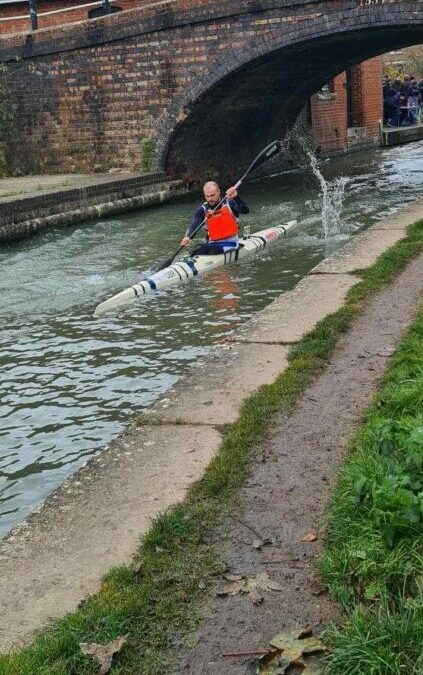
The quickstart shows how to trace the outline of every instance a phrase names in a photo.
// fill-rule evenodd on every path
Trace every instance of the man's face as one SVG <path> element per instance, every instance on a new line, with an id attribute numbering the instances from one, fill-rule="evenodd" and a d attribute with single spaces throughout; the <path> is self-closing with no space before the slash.
<path id="1" fill-rule="evenodd" d="M 220 190 L 216 187 L 209 187 L 204 190 L 204 195 L 206 200 L 208 204 L 212 207 L 216 206 L 219 203 L 220 199 Z"/>

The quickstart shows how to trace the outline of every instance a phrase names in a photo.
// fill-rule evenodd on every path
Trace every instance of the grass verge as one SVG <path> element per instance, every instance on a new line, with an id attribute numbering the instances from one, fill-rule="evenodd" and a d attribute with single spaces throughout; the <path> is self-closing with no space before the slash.
<path id="1" fill-rule="evenodd" d="M 349 293 L 344 307 L 322 321 L 290 353 L 289 366 L 272 385 L 266 385 L 244 403 L 238 421 L 227 428 L 219 454 L 211 461 L 203 479 L 193 486 L 184 502 L 157 518 L 140 547 L 135 568 L 124 567 L 114 568 L 104 577 L 101 588 L 97 595 L 88 599 L 77 612 L 68 615 L 41 633 L 29 647 L 13 654 L 0 656 L 0 675 L 90 675 L 99 671 L 91 659 L 80 652 L 79 643 L 92 641 L 103 643 L 128 634 L 129 643 L 116 659 L 112 671 L 116 675 L 158 675 L 166 672 L 172 648 L 180 645 L 181 636 L 188 634 L 198 621 L 197 608 L 208 580 L 220 572 L 222 567 L 217 554 L 207 542 L 207 534 L 220 523 L 233 506 L 237 490 L 245 480 L 257 444 L 264 438 L 272 415 L 279 410 L 290 410 L 300 394 L 324 365 L 342 332 L 346 330 L 371 294 L 388 282 L 403 268 L 404 264 L 423 250 L 423 220 L 410 227 L 406 238 L 382 255 L 372 268 L 362 272 L 362 280 Z"/>
<path id="2" fill-rule="evenodd" d="M 399 346 L 383 379 L 380 389 L 352 441 L 348 458 L 342 469 L 329 512 L 326 548 L 321 564 L 323 576 L 336 599 L 342 603 L 347 612 L 347 622 L 341 631 L 331 626 L 326 635 L 333 649 L 327 671 L 332 675 L 399 675 L 422 675 L 423 671 L 423 306 L 413 324 Z"/>

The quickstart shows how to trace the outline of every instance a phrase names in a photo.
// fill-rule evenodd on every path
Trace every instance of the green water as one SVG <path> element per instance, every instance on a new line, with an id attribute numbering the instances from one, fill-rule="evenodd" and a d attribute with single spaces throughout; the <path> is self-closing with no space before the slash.
<path id="1" fill-rule="evenodd" d="M 73 471 L 120 432 L 131 415 L 163 395 L 198 357 L 281 293 L 293 287 L 302 276 L 356 232 L 423 194 L 422 143 L 376 151 L 326 163 L 322 166 L 332 192 L 340 175 L 348 177 L 342 202 L 341 232 L 324 240 L 320 186 L 309 171 L 271 178 L 247 185 L 242 193 L 252 211 L 242 222 L 255 230 L 297 218 L 300 223 L 296 231 L 257 258 L 225 268 L 171 291 L 152 296 L 106 318 L 95 319 L 91 312 L 100 301 L 133 283 L 150 264 L 175 250 L 200 198 L 68 229 L 51 230 L 32 239 L 0 250 L 0 534 L 9 530 Z"/>

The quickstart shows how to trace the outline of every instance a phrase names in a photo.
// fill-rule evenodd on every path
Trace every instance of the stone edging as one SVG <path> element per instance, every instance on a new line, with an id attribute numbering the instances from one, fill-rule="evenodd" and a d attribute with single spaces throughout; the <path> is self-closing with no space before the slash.
<path id="1" fill-rule="evenodd" d="M 73 209 L 56 212 L 59 208 L 63 209 L 66 205 L 60 203 L 60 193 L 54 193 L 55 200 L 46 206 L 42 204 L 34 210 L 46 211 L 53 211 L 52 215 L 43 215 L 16 222 L 10 222 L 0 228 L 0 243 L 10 242 L 27 238 L 49 227 L 75 225 L 82 222 L 126 212 L 145 207 L 157 205 L 189 194 L 190 190 L 183 186 L 182 181 L 173 181 L 150 186 L 154 191 L 133 196 L 115 199 L 111 201 L 91 204 L 99 199 L 97 196 L 89 197 L 86 193 L 86 188 L 71 191 L 81 195 L 74 204 L 85 204 Z M 138 189 L 132 189 L 132 192 L 138 192 L 146 188 L 138 187 Z M 129 193 L 127 188 L 122 194 Z M 103 200 L 106 195 L 102 195 Z"/>

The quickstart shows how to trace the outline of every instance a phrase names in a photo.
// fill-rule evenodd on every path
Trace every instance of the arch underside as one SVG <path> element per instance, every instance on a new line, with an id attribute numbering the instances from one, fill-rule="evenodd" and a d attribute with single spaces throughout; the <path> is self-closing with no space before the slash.
<path id="1" fill-rule="evenodd" d="M 243 65 L 215 84 L 187 107 L 188 117 L 172 131 L 162 157 L 162 164 L 170 174 L 189 174 L 201 178 L 208 176 L 230 178 L 233 172 L 246 165 L 258 150 L 276 137 L 281 137 L 286 129 L 294 122 L 310 96 L 333 77 L 350 67 L 370 58 L 387 52 L 423 42 L 423 25 L 408 25 L 404 26 L 376 27 L 342 33 L 338 33 L 322 38 L 280 48 Z"/>

